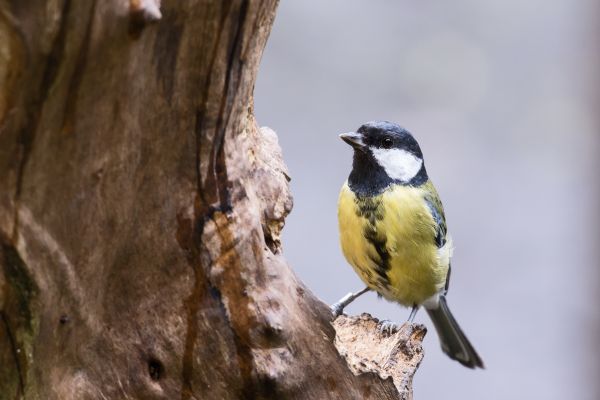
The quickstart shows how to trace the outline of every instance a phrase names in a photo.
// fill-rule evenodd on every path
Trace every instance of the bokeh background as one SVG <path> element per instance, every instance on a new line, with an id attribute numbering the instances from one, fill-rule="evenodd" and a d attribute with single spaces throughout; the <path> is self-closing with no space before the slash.
<path id="1" fill-rule="evenodd" d="M 336 208 L 338 190 L 351 169 L 351 149 L 336 137 L 339 133 L 353 130 L 366 121 L 377 119 L 396 121 L 411 131 L 421 143 L 428 171 L 442 197 L 455 247 L 449 304 L 486 363 L 485 371 L 471 371 L 446 358 L 439 348 L 436 335 L 424 311 L 416 319 L 431 328 L 425 340 L 426 357 L 415 379 L 415 399 L 598 399 L 600 340 L 599 251 L 599 152 L 600 6 L 596 0 L 537 0 L 373 1 L 361 0 L 283 0 L 280 5 L 272 34 L 264 55 L 255 92 L 255 108 L 259 123 L 276 129 L 291 173 L 295 206 L 284 231 L 284 253 L 297 273 L 318 296 L 328 303 L 363 286 L 343 258 L 338 243 Z M 378 317 L 404 322 L 410 311 L 368 294 L 346 310 L 351 313 L 369 312 Z"/>

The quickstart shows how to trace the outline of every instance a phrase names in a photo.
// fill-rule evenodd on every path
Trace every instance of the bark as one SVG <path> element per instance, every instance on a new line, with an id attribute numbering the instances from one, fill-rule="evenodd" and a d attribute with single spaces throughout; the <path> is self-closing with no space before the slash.
<path id="1" fill-rule="evenodd" d="M 410 379 L 422 357 L 420 342 L 425 331 L 419 326 L 408 327 L 389 339 L 374 337 L 366 355 L 351 349 L 363 341 L 361 331 L 373 334 L 376 324 L 370 318 L 339 319 L 336 325 L 351 329 L 336 340 L 342 356 L 334 346 L 335 332 L 330 311 L 295 276 L 282 257 L 279 234 L 292 205 L 287 174 L 274 131 L 258 128 L 252 113 L 252 93 L 258 65 L 275 13 L 277 0 L 172 0 L 159 3 L 155 0 L 0 0 L 0 399 L 326 399 L 390 399 L 411 397 Z M 368 368 L 351 369 L 344 356 L 352 366 L 360 358 L 372 359 Z"/>

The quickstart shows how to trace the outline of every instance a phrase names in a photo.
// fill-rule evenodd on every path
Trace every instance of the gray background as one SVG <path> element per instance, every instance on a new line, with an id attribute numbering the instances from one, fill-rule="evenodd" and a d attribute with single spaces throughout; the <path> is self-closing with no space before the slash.
<path id="1" fill-rule="evenodd" d="M 276 129 L 291 173 L 295 206 L 284 231 L 284 253 L 299 276 L 327 304 L 362 285 L 341 254 L 338 242 L 336 205 L 338 190 L 351 169 L 351 149 L 336 136 L 372 119 L 394 120 L 414 133 L 424 152 L 428 171 L 442 197 L 455 247 L 449 302 L 453 312 L 484 359 L 486 371 L 467 370 L 444 356 L 425 312 L 420 312 L 416 319 L 431 328 L 425 340 L 426 357 L 415 379 L 415 399 L 600 399 L 597 388 L 599 348 L 598 277 L 598 133 L 598 46 L 600 31 L 592 17 L 600 13 L 593 0 L 392 1 L 340 0 L 283 0 L 280 6 L 273 31 L 264 55 L 254 98 L 259 123 Z M 410 311 L 367 294 L 348 309 L 349 313 L 369 312 L 377 316 L 403 322 Z"/>

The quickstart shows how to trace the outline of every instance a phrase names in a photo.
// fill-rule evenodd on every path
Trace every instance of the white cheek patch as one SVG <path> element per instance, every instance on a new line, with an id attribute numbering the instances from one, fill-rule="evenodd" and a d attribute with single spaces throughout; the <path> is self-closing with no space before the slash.
<path id="1" fill-rule="evenodd" d="M 379 149 L 375 148 L 370 150 L 380 166 L 383 167 L 388 176 L 393 179 L 399 180 L 403 182 L 408 182 L 417 175 L 420 170 L 423 163 L 422 159 L 405 150 L 399 149 Z"/>

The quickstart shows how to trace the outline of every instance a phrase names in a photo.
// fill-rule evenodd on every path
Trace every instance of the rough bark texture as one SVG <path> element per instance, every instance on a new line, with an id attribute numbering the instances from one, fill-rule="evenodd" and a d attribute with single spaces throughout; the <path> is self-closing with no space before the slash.
<path id="1" fill-rule="evenodd" d="M 356 376 L 335 349 L 331 312 L 298 281 L 281 256 L 279 233 L 292 204 L 286 172 L 274 132 L 258 128 L 252 114 L 252 94 L 258 63 L 274 17 L 277 0 L 168 0 L 161 3 L 155 0 L 0 0 L 0 399 L 285 399 L 393 399 L 411 392 L 410 384 L 401 387 L 371 371 Z M 409 343 L 418 348 L 420 337 L 412 336 Z M 413 346 L 407 359 L 416 360 Z"/>
<path id="2" fill-rule="evenodd" d="M 412 379 L 423 358 L 422 341 L 426 333 L 426 329 L 424 325 L 405 323 L 393 334 L 386 333 L 378 320 L 365 313 L 357 317 L 340 316 L 333 323 L 336 333 L 335 345 L 339 352 L 346 360 L 352 371 L 357 375 L 368 372 L 374 372 L 383 379 L 391 378 L 399 393 L 401 399 L 412 400 Z"/>

